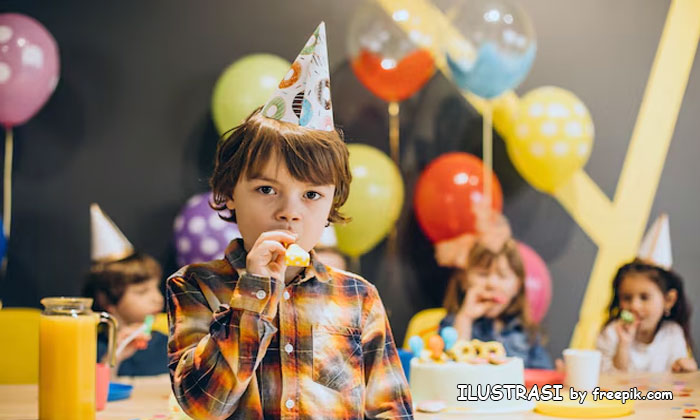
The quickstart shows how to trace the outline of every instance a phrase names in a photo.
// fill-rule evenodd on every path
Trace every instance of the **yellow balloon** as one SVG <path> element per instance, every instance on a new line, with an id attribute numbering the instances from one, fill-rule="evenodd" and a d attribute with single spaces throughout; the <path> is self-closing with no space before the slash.
<path id="1" fill-rule="evenodd" d="M 280 82 L 292 66 L 289 62 L 277 56 L 270 54 L 251 54 L 238 59 L 223 72 L 215 84 L 212 99 L 212 114 L 217 130 L 221 134 L 242 123 L 247 116 L 258 107 L 263 105 L 275 92 Z"/>
<path id="2" fill-rule="evenodd" d="M 367 252 L 377 245 L 391 230 L 399 217 L 403 203 L 404 195 L 404 187 L 402 178 L 398 168 L 388 156 L 379 150 L 370 146 L 362 144 L 348 144 L 350 159 L 350 168 L 353 177 L 347 201 L 340 210 L 343 214 L 352 218 L 349 223 L 335 225 L 338 244 L 340 251 L 352 257 L 357 257 Z"/>
<path id="3" fill-rule="evenodd" d="M 569 91 L 555 87 L 542 87 L 530 91 L 520 99 L 517 111 L 506 140 L 507 150 L 511 160 L 518 171 L 533 187 L 548 193 L 552 193 L 569 179 L 573 174 L 584 166 L 590 156 L 594 135 L 594 126 L 588 110 L 581 100 Z"/>

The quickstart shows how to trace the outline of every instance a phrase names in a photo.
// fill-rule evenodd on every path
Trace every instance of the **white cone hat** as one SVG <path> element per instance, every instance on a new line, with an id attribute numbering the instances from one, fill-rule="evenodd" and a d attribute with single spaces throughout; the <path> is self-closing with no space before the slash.
<path id="1" fill-rule="evenodd" d="M 120 260 L 134 254 L 134 247 L 114 223 L 102 210 L 98 204 L 94 203 L 90 205 L 91 227 L 91 257 L 94 262 L 108 262 Z"/>
<path id="2" fill-rule="evenodd" d="M 672 256 L 669 223 L 668 215 L 664 213 L 660 215 L 647 232 L 642 241 L 638 254 L 638 258 L 644 261 L 665 269 L 670 269 L 672 266 Z"/>

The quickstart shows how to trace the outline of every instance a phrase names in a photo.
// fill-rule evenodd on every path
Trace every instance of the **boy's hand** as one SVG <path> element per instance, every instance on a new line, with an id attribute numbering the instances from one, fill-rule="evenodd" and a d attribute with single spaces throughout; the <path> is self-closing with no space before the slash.
<path id="1" fill-rule="evenodd" d="M 614 320 L 614 327 L 616 331 L 620 341 L 625 344 L 631 344 L 634 340 L 639 324 L 638 320 L 632 323 L 625 322 L 620 319 Z"/>
<path id="2" fill-rule="evenodd" d="M 246 264 L 247 272 L 251 274 L 263 277 L 269 277 L 284 281 L 286 266 L 285 259 L 286 245 L 296 242 L 297 235 L 287 231 L 271 231 L 264 232 L 259 236 L 247 255 Z"/>
<path id="3" fill-rule="evenodd" d="M 675 361 L 672 366 L 672 371 L 676 373 L 687 372 L 692 372 L 697 370 L 698 368 L 696 361 L 692 358 L 686 358 L 682 358 Z"/>

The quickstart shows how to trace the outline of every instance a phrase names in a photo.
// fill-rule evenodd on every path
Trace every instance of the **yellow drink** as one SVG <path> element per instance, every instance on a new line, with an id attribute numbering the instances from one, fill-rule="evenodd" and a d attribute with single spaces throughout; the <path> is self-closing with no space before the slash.
<path id="1" fill-rule="evenodd" d="M 40 319 L 40 330 L 39 403 L 39 416 L 41 420 L 93 420 L 95 416 L 95 403 L 96 353 L 96 327 L 99 317 L 95 314 L 73 316 L 42 315 Z"/>
<path id="2" fill-rule="evenodd" d="M 39 420 L 94 420 L 96 411 L 96 370 L 97 336 L 96 327 L 99 322 L 108 322 L 110 326 L 110 354 L 113 354 L 115 322 L 107 313 L 98 314 L 91 312 L 92 299 L 82 298 L 45 298 L 41 301 L 45 308 L 40 318 L 39 331 Z"/>

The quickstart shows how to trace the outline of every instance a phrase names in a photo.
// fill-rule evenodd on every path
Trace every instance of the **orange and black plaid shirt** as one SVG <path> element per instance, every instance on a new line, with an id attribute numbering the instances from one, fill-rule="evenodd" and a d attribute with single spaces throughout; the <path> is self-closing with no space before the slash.
<path id="1" fill-rule="evenodd" d="M 195 419 L 226 419 L 311 418 L 326 419 L 413 418 L 411 399 L 383 305 L 374 286 L 358 276 L 323 265 L 311 254 L 311 265 L 285 287 L 282 282 L 245 273 L 246 254 L 241 240 L 234 240 L 228 247 L 224 259 L 184 267 L 167 280 L 167 301 L 170 330 L 168 349 L 169 367 L 174 394 L 185 412 Z"/>

